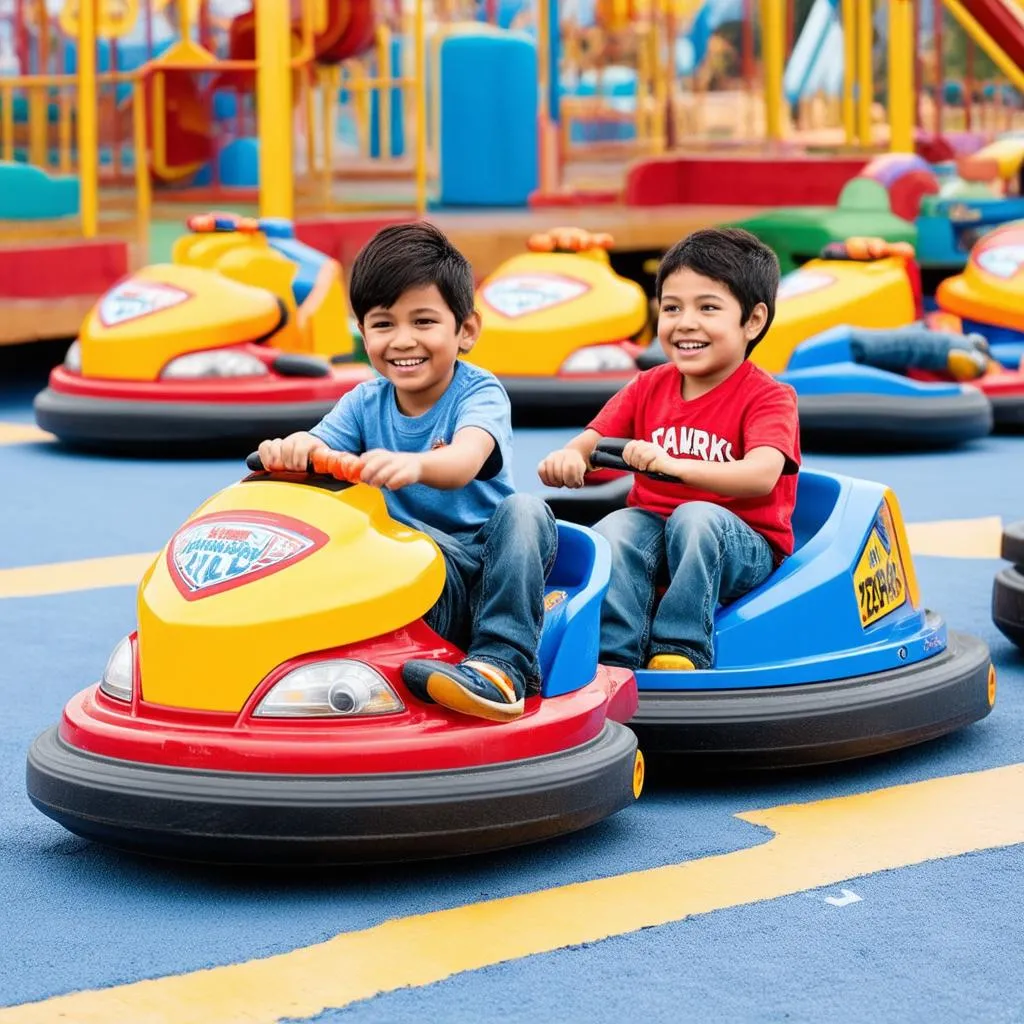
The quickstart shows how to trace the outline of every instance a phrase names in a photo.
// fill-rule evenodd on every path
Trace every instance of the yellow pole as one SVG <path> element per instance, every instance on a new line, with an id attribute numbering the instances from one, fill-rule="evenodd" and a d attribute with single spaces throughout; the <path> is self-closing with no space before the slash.
<path id="1" fill-rule="evenodd" d="M 7 85 L 0 81 L 0 102 L 2 102 L 2 112 L 0 112 L 0 135 L 2 135 L 2 159 L 9 162 L 13 161 L 15 154 L 14 140 L 15 123 L 13 105 L 15 90 L 13 86 Z"/>
<path id="2" fill-rule="evenodd" d="M 857 14 L 857 75 L 858 81 L 857 128 L 860 144 L 865 147 L 871 146 L 873 142 L 871 119 L 873 99 L 873 78 L 872 59 L 873 39 L 872 0 L 856 0 Z"/>
<path id="3" fill-rule="evenodd" d="M 377 91 L 378 117 L 377 121 L 378 135 L 378 151 L 380 159 L 388 160 L 392 157 L 391 144 L 391 107 L 392 87 L 391 34 L 386 24 L 380 24 L 377 30 Z"/>
<path id="4" fill-rule="evenodd" d="M 416 127 L 416 211 L 419 216 L 425 216 L 427 204 L 427 113 L 425 70 L 425 33 L 424 0 L 416 0 L 415 7 L 414 30 L 415 61 Z"/>
<path id="5" fill-rule="evenodd" d="M 152 201 L 151 184 L 146 123 L 146 102 L 145 87 L 142 79 L 137 77 L 133 83 L 132 112 L 135 153 L 135 177 L 137 228 L 137 235 L 143 259 L 148 262 L 148 247 L 149 229 Z"/>
<path id="6" fill-rule="evenodd" d="M 912 0 L 889 0 L 888 95 L 889 101 L 890 147 L 891 152 L 914 153 L 913 131 L 914 127 L 913 94 L 914 52 Z"/>
<path id="7" fill-rule="evenodd" d="M 536 21 L 536 38 L 539 106 L 538 117 L 539 147 L 539 184 L 541 193 L 553 193 L 557 186 L 557 175 L 552 157 L 554 142 L 552 127 L 549 120 L 548 99 L 551 74 L 557 74 L 557 70 L 549 67 L 550 46 L 549 35 L 549 0 L 537 0 L 535 15 Z"/>
<path id="8" fill-rule="evenodd" d="M 290 64 L 290 0 L 260 0 L 254 7 L 256 14 L 256 86 L 260 187 L 260 216 L 293 219 L 294 203 L 292 117 L 292 86 Z"/>
<path id="9" fill-rule="evenodd" d="M 96 0 L 84 0 L 80 3 L 78 39 L 78 68 L 77 143 L 79 159 L 80 209 L 83 237 L 88 238 L 96 237 L 98 230 L 98 135 L 97 112 L 96 43 Z"/>
<path id="10" fill-rule="evenodd" d="M 322 188 L 325 208 L 330 204 L 333 182 L 333 170 L 334 160 L 333 147 L 336 115 L 335 104 L 340 91 L 341 72 L 337 64 L 319 70 L 317 75 L 321 94 L 322 140 Z"/>
<path id="11" fill-rule="evenodd" d="M 842 118 L 846 143 L 850 147 L 856 140 L 855 95 L 857 50 L 856 7 L 855 0 L 842 0 L 841 13 L 843 34 L 844 58 L 842 106 Z"/>
<path id="12" fill-rule="evenodd" d="M 782 0 L 762 0 L 762 48 L 764 68 L 767 140 L 774 142 L 782 140 L 783 90 L 785 36 L 785 22 Z"/>

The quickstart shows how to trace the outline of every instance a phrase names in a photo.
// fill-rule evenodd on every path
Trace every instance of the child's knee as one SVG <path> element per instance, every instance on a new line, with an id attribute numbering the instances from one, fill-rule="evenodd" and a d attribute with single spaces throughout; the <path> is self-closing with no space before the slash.
<path id="1" fill-rule="evenodd" d="M 557 533 L 557 529 L 553 513 L 544 501 L 534 495 L 517 493 L 504 498 L 493 515 L 500 518 L 502 529 L 511 531 L 518 536 L 535 536 L 553 541 Z"/>
<path id="2" fill-rule="evenodd" d="M 721 507 L 711 502 L 692 501 L 679 506 L 672 514 L 668 524 L 672 533 L 680 533 L 694 539 L 716 540 L 721 537 L 729 513 Z"/>

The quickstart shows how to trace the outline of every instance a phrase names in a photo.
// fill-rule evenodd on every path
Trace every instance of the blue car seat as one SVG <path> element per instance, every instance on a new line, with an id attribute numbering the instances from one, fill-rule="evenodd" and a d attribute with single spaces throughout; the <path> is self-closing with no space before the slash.
<path id="1" fill-rule="evenodd" d="M 558 525 L 558 547 L 556 559 L 548 578 L 545 594 L 546 613 L 539 649 L 542 683 L 541 694 L 546 697 L 572 692 L 590 683 L 596 673 L 599 650 L 601 605 L 610 580 L 610 551 L 607 541 L 589 529 L 560 521 Z"/>

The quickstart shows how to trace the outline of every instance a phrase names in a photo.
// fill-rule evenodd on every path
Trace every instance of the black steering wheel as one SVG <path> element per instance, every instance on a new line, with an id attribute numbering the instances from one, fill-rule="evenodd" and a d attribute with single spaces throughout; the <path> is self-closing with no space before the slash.
<path id="1" fill-rule="evenodd" d="M 682 482 L 677 478 L 666 474 L 654 472 L 639 471 L 627 464 L 622 457 L 622 452 L 631 439 L 615 438 L 602 438 L 598 443 L 593 452 L 590 459 L 591 465 L 595 467 L 622 471 L 630 473 L 639 473 L 653 480 L 678 484 Z"/>

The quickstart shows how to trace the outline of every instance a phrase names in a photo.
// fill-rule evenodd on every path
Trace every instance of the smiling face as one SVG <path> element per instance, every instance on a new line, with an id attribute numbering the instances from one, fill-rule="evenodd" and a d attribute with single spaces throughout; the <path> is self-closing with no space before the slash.
<path id="1" fill-rule="evenodd" d="M 368 358 L 375 370 L 394 384 L 400 409 L 407 415 L 421 415 L 433 406 L 451 382 L 457 357 L 471 349 L 480 331 L 480 316 L 475 310 L 460 327 L 456 327 L 455 317 L 435 284 L 408 288 L 390 308 L 376 307 L 370 309 L 360 325 Z"/>
<path id="2" fill-rule="evenodd" d="M 748 344 L 759 335 L 766 322 L 768 308 L 762 303 L 757 304 L 745 324 L 740 303 L 724 284 L 683 267 L 667 276 L 663 282 L 658 321 L 658 338 L 668 358 L 685 377 L 700 382 L 703 390 L 708 390 L 729 377 L 744 361 Z"/>

